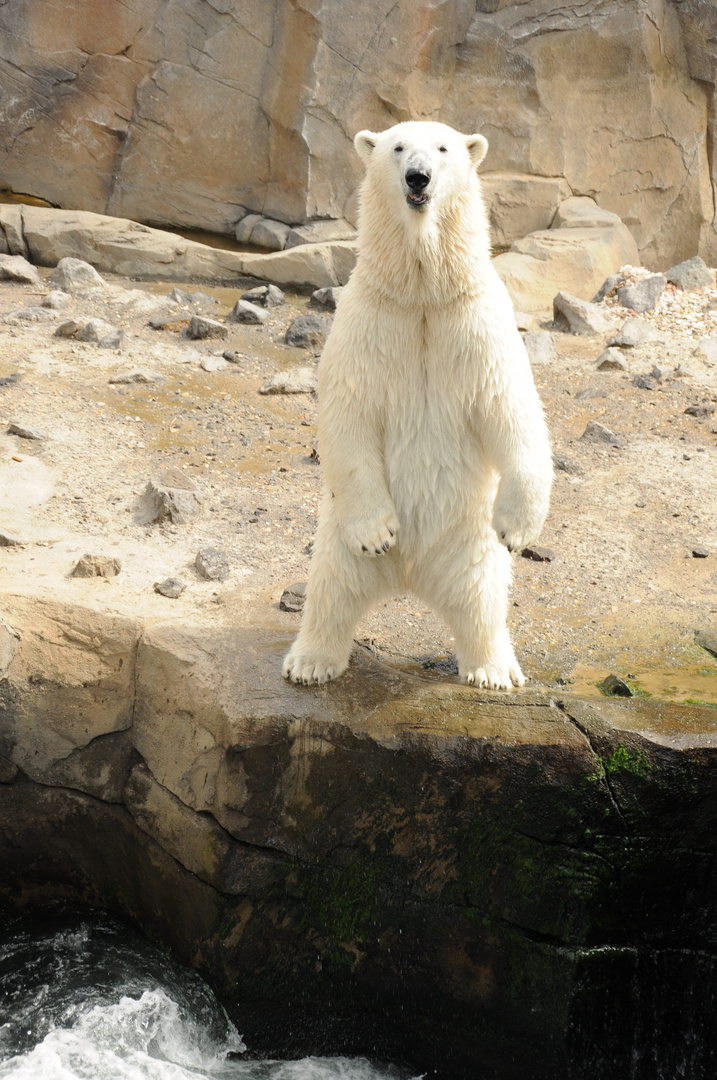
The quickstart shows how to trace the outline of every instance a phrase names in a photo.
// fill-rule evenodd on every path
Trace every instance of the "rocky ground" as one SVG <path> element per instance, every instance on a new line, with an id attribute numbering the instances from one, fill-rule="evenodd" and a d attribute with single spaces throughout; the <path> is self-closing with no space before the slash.
<path id="1" fill-rule="evenodd" d="M 186 284 L 185 291 L 203 290 L 206 300 L 171 302 L 167 296 L 177 283 L 151 285 L 115 278 L 95 290 L 50 301 L 49 270 L 37 285 L 0 282 L 0 525 L 10 543 L 0 549 L 0 589 L 89 603 L 155 620 L 282 622 L 290 639 L 300 615 L 278 609 L 285 587 L 306 580 L 320 486 L 315 450 L 316 399 L 312 393 L 260 394 L 268 377 L 315 365 L 320 345 L 286 345 L 286 329 L 307 308 L 309 296 L 289 295 L 260 325 L 226 324 L 226 339 L 189 339 L 187 323 L 195 313 L 223 322 L 243 291 Z M 540 543 L 553 554 L 548 562 L 516 556 L 510 623 L 521 664 L 534 683 L 597 693 L 595 684 L 612 671 L 629 680 L 635 690 L 674 699 L 717 702 L 717 658 L 695 643 L 695 632 L 717 630 L 717 509 L 714 491 L 717 454 L 717 364 L 697 342 L 713 329 L 712 290 L 705 289 L 701 305 L 690 300 L 690 327 L 675 317 L 675 301 L 655 340 L 622 351 L 627 370 L 596 368 L 610 335 L 578 336 L 547 320 L 540 329 L 550 333 L 556 351 L 533 366 L 551 430 L 557 463 L 551 512 Z M 405 595 L 372 612 L 356 631 L 359 642 L 382 658 L 432 678 L 453 678 L 450 632 L 416 599 Z M 145 489 L 170 466 L 192 480 L 202 501 L 200 513 L 184 523 L 150 523 Z M 120 558 L 117 576 L 85 578 L 69 576 L 85 553 Z M 229 569 L 225 580 L 206 580 L 195 565 L 197 552 L 208 547 L 225 552 Z M 80 339 L 93 318 L 123 333 L 118 347 Z M 160 595 L 153 586 L 171 576 L 186 585 L 177 599 Z M 609 429 L 615 439 L 592 441 L 581 437 L 592 420 Z M 73 336 L 57 336 L 58 328 L 72 319 L 79 327 Z M 139 369 L 149 381 L 112 382 Z M 113 341 L 111 329 L 98 328 L 103 339 Z M 615 314 L 615 299 L 604 303 Z"/>

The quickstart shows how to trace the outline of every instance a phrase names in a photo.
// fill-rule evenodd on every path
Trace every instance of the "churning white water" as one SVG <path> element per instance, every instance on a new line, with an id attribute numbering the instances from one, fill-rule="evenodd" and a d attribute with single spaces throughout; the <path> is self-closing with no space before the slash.
<path id="1" fill-rule="evenodd" d="M 362 1058 L 308 1058 L 297 1061 L 246 1061 L 247 1050 L 240 1035 L 207 986 L 196 975 L 181 968 L 130 931 L 106 918 L 91 916 L 62 927 L 14 918 L 0 927 L 0 1078 L 19 1080 L 265 1080 L 396 1080 L 401 1074 L 389 1066 L 380 1067 Z"/>

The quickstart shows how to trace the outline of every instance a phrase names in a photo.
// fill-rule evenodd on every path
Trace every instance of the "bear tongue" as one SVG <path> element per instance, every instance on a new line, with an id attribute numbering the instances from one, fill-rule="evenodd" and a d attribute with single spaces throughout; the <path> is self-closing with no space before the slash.
<path id="1" fill-rule="evenodd" d="M 416 206 L 423 206 L 428 200 L 428 195 L 424 194 L 419 194 L 409 193 L 407 197 L 409 204 Z"/>

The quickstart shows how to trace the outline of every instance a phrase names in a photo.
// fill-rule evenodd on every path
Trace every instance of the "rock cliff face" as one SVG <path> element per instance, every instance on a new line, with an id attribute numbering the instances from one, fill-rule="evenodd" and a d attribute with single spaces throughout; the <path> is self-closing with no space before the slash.
<path id="1" fill-rule="evenodd" d="M 113 612 L 4 594 L 0 629 L 0 899 L 22 904 L 67 896 L 119 911 L 201 971 L 219 992 L 252 1048 L 270 1053 L 357 1052 L 397 1057 L 436 1077 L 529 1080 L 714 1075 L 714 992 L 717 985 L 715 867 L 717 736 L 713 709 L 553 698 L 533 691 L 504 696 L 409 675 L 360 655 L 340 683 L 317 689 L 290 687 L 279 676 L 287 633 L 270 622 L 231 628 L 169 621 L 149 625 Z"/>
<path id="2" fill-rule="evenodd" d="M 437 118 L 466 131 L 481 130 L 491 142 L 486 175 L 498 174 L 490 190 L 528 186 L 528 204 L 519 198 L 512 223 L 504 201 L 496 197 L 495 236 L 498 242 L 517 238 L 527 212 L 527 231 L 549 227 L 550 182 L 564 194 L 590 195 L 631 227 L 644 262 L 657 270 L 699 251 L 710 264 L 717 261 L 714 215 L 715 143 L 714 83 L 717 52 L 709 29 L 716 17 L 708 0 L 443 0 L 358 0 L 251 0 L 240 5 L 223 0 L 143 0 L 107 5 L 30 0 L 0 7 L 0 78 L 5 89 L 0 130 L 0 185 L 59 205 L 160 223 L 230 231 L 247 210 L 290 224 L 325 218 L 356 219 L 356 190 L 361 172 L 349 140 L 362 127 L 381 129 L 405 118 Z"/>

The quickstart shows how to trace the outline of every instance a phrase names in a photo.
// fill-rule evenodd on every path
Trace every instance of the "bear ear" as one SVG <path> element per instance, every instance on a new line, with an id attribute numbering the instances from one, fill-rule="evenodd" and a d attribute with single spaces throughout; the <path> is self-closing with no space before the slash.
<path id="1" fill-rule="evenodd" d="M 357 152 L 364 161 L 368 162 L 376 145 L 377 134 L 367 130 L 362 130 L 354 137 L 354 145 Z"/>
<path id="2" fill-rule="evenodd" d="M 483 161 L 488 149 L 488 142 L 481 134 L 474 134 L 466 137 L 466 145 L 473 166 L 476 167 Z"/>

